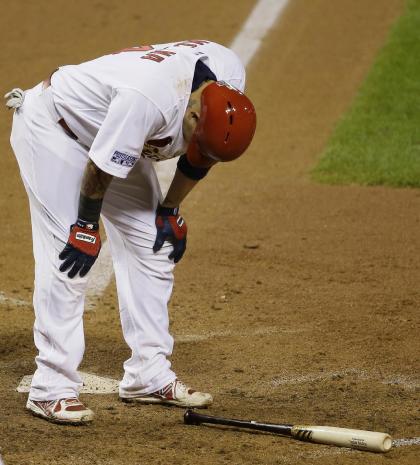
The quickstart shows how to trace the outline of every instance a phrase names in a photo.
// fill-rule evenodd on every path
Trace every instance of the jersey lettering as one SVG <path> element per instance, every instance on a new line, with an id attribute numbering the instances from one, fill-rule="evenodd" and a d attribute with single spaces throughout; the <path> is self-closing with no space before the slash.
<path id="1" fill-rule="evenodd" d="M 151 60 L 156 62 L 160 62 L 164 60 L 165 58 L 176 54 L 177 53 L 165 50 L 153 50 L 155 51 L 148 53 L 140 58 L 142 59 L 146 59 Z"/>
<path id="2" fill-rule="evenodd" d="M 165 58 L 176 54 L 176 52 L 165 50 L 155 50 L 153 46 L 149 45 L 141 45 L 122 49 L 122 50 L 113 53 L 114 55 L 125 52 L 150 52 L 139 58 L 143 59 L 150 60 L 158 63 L 163 61 Z M 210 41 L 204 40 L 187 40 L 172 45 L 175 47 L 179 47 L 183 46 L 186 47 L 195 48 L 201 45 L 205 45 L 210 43 Z"/>
<path id="3" fill-rule="evenodd" d="M 125 52 L 146 52 L 152 50 L 153 50 L 153 46 L 149 45 L 142 45 L 140 46 L 136 46 L 122 49 L 122 50 L 112 53 L 115 54 L 113 55 Z"/>
<path id="4" fill-rule="evenodd" d="M 165 50 L 153 50 L 153 51 L 146 54 L 139 58 L 153 61 L 158 63 L 163 61 L 165 58 L 176 54 L 176 52 Z M 201 45 L 209 44 L 211 42 L 204 40 L 189 40 L 187 41 L 180 42 L 173 45 L 174 47 L 178 47 L 182 46 L 194 48 Z"/>
<path id="5" fill-rule="evenodd" d="M 209 41 L 203 40 L 190 40 L 186 41 L 180 42 L 174 45 L 175 47 L 184 46 L 194 48 L 200 45 L 204 45 L 210 43 Z"/>

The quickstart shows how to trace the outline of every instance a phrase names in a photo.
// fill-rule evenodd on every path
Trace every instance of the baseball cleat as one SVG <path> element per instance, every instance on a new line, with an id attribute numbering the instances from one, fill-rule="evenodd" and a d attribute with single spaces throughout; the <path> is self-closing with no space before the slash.
<path id="1" fill-rule="evenodd" d="M 123 402 L 131 403 L 158 404 L 172 405 L 180 407 L 188 407 L 205 408 L 213 403 L 213 399 L 212 394 L 196 391 L 187 386 L 179 380 L 175 380 L 163 388 L 155 392 L 149 394 L 127 398 L 125 397 L 120 397 Z"/>
<path id="2" fill-rule="evenodd" d="M 88 408 L 77 398 L 67 398 L 48 401 L 36 401 L 28 399 L 26 406 L 27 409 L 34 415 L 55 423 L 79 425 L 88 423 L 92 421 L 94 416 L 93 411 Z"/>

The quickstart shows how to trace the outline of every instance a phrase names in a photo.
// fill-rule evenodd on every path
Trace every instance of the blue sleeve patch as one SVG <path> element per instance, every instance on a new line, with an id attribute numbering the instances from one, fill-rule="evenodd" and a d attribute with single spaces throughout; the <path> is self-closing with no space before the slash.
<path id="1" fill-rule="evenodd" d="M 117 151 L 115 151 L 111 158 L 111 162 L 126 167 L 133 167 L 136 162 L 138 158 L 134 156 L 124 153 Z"/>

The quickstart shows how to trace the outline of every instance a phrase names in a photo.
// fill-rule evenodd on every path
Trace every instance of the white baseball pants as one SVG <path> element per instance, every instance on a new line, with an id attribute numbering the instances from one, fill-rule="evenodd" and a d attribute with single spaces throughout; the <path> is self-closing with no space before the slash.
<path id="1" fill-rule="evenodd" d="M 35 285 L 33 302 L 35 311 L 34 340 L 39 353 L 36 359 L 37 369 L 34 375 L 29 396 L 34 400 L 41 401 L 78 396 L 82 382 L 77 370 L 84 353 L 83 317 L 85 293 L 89 276 L 71 278 L 58 270 L 61 263 L 58 256 L 67 241 L 70 227 L 77 217 L 78 201 L 82 175 L 88 159 L 88 149 L 69 137 L 57 122 L 59 117 L 55 114 L 50 91 L 39 85 L 26 92 L 23 106 L 15 112 L 11 140 L 29 200 L 31 216 L 35 265 Z M 176 377 L 167 358 L 172 352 L 173 340 L 169 332 L 167 304 L 173 287 L 173 262 L 167 258 L 170 251 L 170 245 L 166 243 L 160 252 L 154 254 L 152 248 L 155 237 L 154 213 L 159 197 L 159 186 L 150 160 L 141 159 L 125 179 L 114 178 L 104 199 L 102 218 L 110 243 L 116 277 L 121 319 L 124 337 L 132 352 L 131 358 L 124 363 L 124 376 L 120 384 L 120 396 L 127 397 L 149 393 L 162 388 Z"/>

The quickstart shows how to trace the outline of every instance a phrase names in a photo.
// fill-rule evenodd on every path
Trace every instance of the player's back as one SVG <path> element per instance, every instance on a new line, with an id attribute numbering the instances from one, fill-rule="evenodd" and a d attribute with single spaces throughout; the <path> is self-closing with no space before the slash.
<path id="1" fill-rule="evenodd" d="M 89 146 L 106 116 L 110 103 L 118 90 L 124 89 L 139 92 L 158 108 L 167 124 L 179 119 L 185 110 L 190 95 L 196 62 L 201 59 L 214 73 L 218 80 L 224 80 L 243 91 L 245 79 L 244 67 L 235 53 L 223 46 L 206 40 L 195 40 L 143 46 L 129 48 L 79 64 L 60 67 L 51 78 L 54 100 L 59 112 L 76 131 L 82 137 Z"/>

